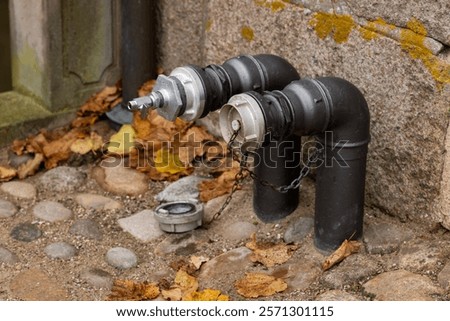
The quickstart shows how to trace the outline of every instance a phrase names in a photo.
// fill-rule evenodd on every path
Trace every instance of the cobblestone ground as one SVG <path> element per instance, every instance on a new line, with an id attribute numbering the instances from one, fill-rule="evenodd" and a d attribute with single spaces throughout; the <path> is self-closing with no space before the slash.
<path id="1" fill-rule="evenodd" d="M 172 280 L 176 272 L 172 263 L 196 254 L 210 258 L 196 274 L 201 288 L 215 288 L 230 296 L 234 300 L 245 300 L 236 291 L 234 283 L 248 272 L 263 272 L 283 279 L 289 285 L 285 291 L 264 299 L 275 300 L 448 300 L 450 284 L 450 233 L 436 224 L 418 225 L 411 222 L 401 222 L 374 209 L 366 208 L 363 248 L 326 272 L 322 272 L 321 265 L 326 256 L 315 249 L 312 241 L 314 182 L 308 178 L 302 186 L 300 206 L 291 216 L 272 224 L 261 223 L 252 212 L 251 181 L 236 193 L 224 214 L 208 228 L 200 228 L 185 234 L 166 234 L 160 230 L 152 211 L 162 201 L 198 197 L 196 184 L 205 177 L 190 176 L 175 183 L 149 182 L 137 172 L 120 166 L 106 169 L 91 164 L 78 167 L 59 167 L 23 180 L 1 183 L 0 191 L 0 300 L 102 300 L 108 297 L 114 279 L 128 279 L 159 282 L 163 279 Z M 254 231 L 260 240 L 283 241 L 299 244 L 291 260 L 270 269 L 250 260 L 250 251 L 245 245 Z M 224 201 L 224 196 L 205 203 L 205 215 L 208 220 Z M 126 196 L 131 190 L 134 196 Z M 6 150 L 2 154 L 5 161 Z"/>

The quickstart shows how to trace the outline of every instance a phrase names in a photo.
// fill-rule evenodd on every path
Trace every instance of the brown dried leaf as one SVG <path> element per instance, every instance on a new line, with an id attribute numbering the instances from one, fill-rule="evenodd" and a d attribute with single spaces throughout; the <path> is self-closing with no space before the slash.
<path id="1" fill-rule="evenodd" d="M 46 159 L 45 166 L 48 170 L 57 166 L 59 162 L 67 160 L 71 156 L 71 151 L 70 147 L 76 140 L 85 136 L 84 132 L 77 128 L 74 128 L 59 139 L 53 141 L 49 143 L 43 147 L 43 153 Z"/>
<path id="2" fill-rule="evenodd" d="M 193 292 L 197 291 L 198 287 L 198 282 L 196 278 L 190 275 L 182 269 L 180 269 L 175 276 L 174 283 L 169 290 L 162 290 L 162 294 L 164 298 L 169 300 L 176 301 L 182 300 Z"/>
<path id="3" fill-rule="evenodd" d="M 8 181 L 12 179 L 17 175 L 17 171 L 13 168 L 8 167 L 0 166 L 0 182 Z"/>
<path id="4" fill-rule="evenodd" d="M 144 83 L 138 91 L 138 96 L 141 97 L 147 95 L 152 91 L 154 86 L 156 82 L 157 81 L 152 79 Z"/>
<path id="5" fill-rule="evenodd" d="M 44 158 L 43 154 L 39 153 L 35 154 L 34 158 L 29 160 L 24 164 L 20 165 L 17 172 L 18 174 L 19 179 L 23 179 L 29 176 L 31 176 L 35 174 L 38 170 L 41 164 L 44 160 Z"/>
<path id="6" fill-rule="evenodd" d="M 103 144 L 103 140 L 101 136 L 94 132 L 90 132 L 90 136 L 83 138 L 78 139 L 73 142 L 70 147 L 70 150 L 75 153 L 77 153 L 83 155 L 88 153 L 91 151 L 95 152 L 101 148 Z"/>
<path id="7" fill-rule="evenodd" d="M 247 298 L 267 297 L 279 292 L 286 290 L 287 286 L 286 282 L 281 279 L 268 275 L 261 273 L 246 273 L 245 277 L 235 282 L 235 286 L 238 293 L 243 296 Z"/>
<path id="8" fill-rule="evenodd" d="M 253 252 L 250 258 L 253 262 L 259 262 L 268 267 L 272 267 L 279 264 L 283 264 L 291 258 L 294 252 L 298 247 L 295 245 L 288 245 L 284 243 L 280 243 L 276 244 L 267 242 L 265 243 L 257 242 L 256 235 L 254 232 L 251 237 L 251 241 L 246 244 L 246 247 L 252 250 Z"/>
<path id="9" fill-rule="evenodd" d="M 107 300 L 112 301 L 134 301 L 151 300 L 157 297 L 160 293 L 159 288 L 156 283 L 142 282 L 136 282 L 132 280 L 115 280 L 110 294 L 107 298 Z"/>
<path id="10" fill-rule="evenodd" d="M 198 188 L 199 186 L 199 198 L 202 202 L 206 202 L 212 199 L 231 192 L 231 190 L 234 184 L 236 175 L 239 171 L 239 169 L 233 167 L 227 171 L 223 172 L 220 176 L 212 180 L 205 180 L 199 183 Z"/>
<path id="11" fill-rule="evenodd" d="M 229 301 L 229 296 L 227 295 L 222 294 L 221 291 L 213 289 L 205 289 L 205 290 L 197 292 L 197 291 L 185 296 L 184 301 Z"/>
<path id="12" fill-rule="evenodd" d="M 204 256 L 191 256 L 189 262 L 194 266 L 196 270 L 199 270 L 203 263 L 205 263 L 209 261 L 209 258 L 208 258 Z"/>
<path id="13" fill-rule="evenodd" d="M 357 241 L 352 241 L 344 240 L 344 241 L 338 249 L 325 259 L 325 260 L 322 265 L 322 269 L 325 271 L 342 261 L 347 257 L 354 253 L 356 253 L 360 250 L 361 243 Z"/>

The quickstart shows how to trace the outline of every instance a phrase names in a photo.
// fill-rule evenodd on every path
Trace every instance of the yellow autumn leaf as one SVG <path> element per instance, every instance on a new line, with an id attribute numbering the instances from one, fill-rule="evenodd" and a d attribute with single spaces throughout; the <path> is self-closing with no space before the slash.
<path id="1" fill-rule="evenodd" d="M 72 152 L 77 153 L 82 155 L 86 154 L 91 151 L 95 151 L 101 148 L 103 144 L 103 140 L 101 136 L 94 132 L 91 132 L 90 136 L 83 138 L 78 139 L 71 144 L 70 149 Z"/>
<path id="2" fill-rule="evenodd" d="M 198 282 L 196 278 L 190 275 L 184 270 L 179 270 L 176 275 L 174 280 L 174 284 L 167 290 L 163 290 L 162 293 L 164 299 L 174 301 L 185 300 L 184 298 L 188 296 L 192 293 L 197 291 L 198 287 Z"/>
<path id="3" fill-rule="evenodd" d="M 177 154 L 172 153 L 169 149 L 163 148 L 159 150 L 155 153 L 154 161 L 155 167 L 157 171 L 163 173 L 176 174 L 182 172 L 186 169 L 184 165 L 180 160 Z"/>
<path id="4" fill-rule="evenodd" d="M 205 290 L 197 292 L 197 291 L 191 293 L 183 298 L 184 301 L 229 301 L 229 296 L 227 295 L 222 294 L 221 291 L 213 289 L 205 289 Z"/>
<path id="5" fill-rule="evenodd" d="M 107 298 L 108 301 L 134 301 L 151 300 L 157 297 L 160 293 L 159 288 L 156 283 L 144 282 L 137 282 L 133 280 L 115 280 L 112 288 L 111 292 Z"/>
<path id="6" fill-rule="evenodd" d="M 258 242 L 256 238 L 256 234 L 254 232 L 251 236 L 251 241 L 246 244 L 246 247 L 253 251 L 252 256 L 249 258 L 254 262 L 259 262 L 268 267 L 272 267 L 276 265 L 283 264 L 291 258 L 298 246 L 294 245 L 288 245 L 284 243 L 280 243 L 276 244 L 269 242 Z"/>
<path id="7" fill-rule="evenodd" d="M 15 177 L 17 175 L 17 171 L 15 169 L 8 167 L 0 166 L 0 181 L 8 181 Z"/>
<path id="8" fill-rule="evenodd" d="M 136 147 L 134 146 L 136 133 L 133 127 L 129 124 L 124 124 L 117 133 L 111 136 L 109 144 L 107 149 L 109 153 L 124 155 L 128 154 Z"/>

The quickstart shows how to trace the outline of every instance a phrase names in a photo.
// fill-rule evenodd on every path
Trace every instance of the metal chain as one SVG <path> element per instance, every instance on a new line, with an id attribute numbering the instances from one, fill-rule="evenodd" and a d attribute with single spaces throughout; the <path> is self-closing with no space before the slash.
<path id="1" fill-rule="evenodd" d="M 232 200 L 234 194 L 240 187 L 247 174 L 254 180 L 259 182 L 263 186 L 269 187 L 281 193 L 286 193 L 291 190 L 299 188 L 302 181 L 310 172 L 314 163 L 321 158 L 324 148 L 316 149 L 312 155 L 308 157 L 307 163 L 305 165 L 301 170 L 299 176 L 293 180 L 290 184 L 279 186 L 272 183 L 257 176 L 253 171 L 249 169 L 248 161 L 249 153 L 241 154 L 241 158 L 233 147 L 236 138 L 237 138 L 240 128 L 240 126 L 235 129 L 227 145 L 228 152 L 231 153 L 233 160 L 239 161 L 240 167 L 239 171 L 235 176 L 235 180 L 230 193 L 218 211 L 214 215 L 209 223 L 217 219 L 223 212 Z"/>

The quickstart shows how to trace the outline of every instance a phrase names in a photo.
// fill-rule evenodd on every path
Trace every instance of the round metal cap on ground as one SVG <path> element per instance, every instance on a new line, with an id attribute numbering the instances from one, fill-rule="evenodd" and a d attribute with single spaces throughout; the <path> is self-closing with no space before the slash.
<path id="1" fill-rule="evenodd" d="M 193 230 L 202 225 L 203 211 L 203 205 L 196 202 L 188 201 L 175 201 L 177 202 L 164 203 L 157 207 L 155 211 L 155 217 L 158 222 L 161 229 L 166 232 L 175 233 L 181 233 Z"/>

